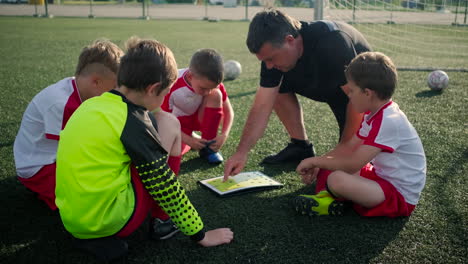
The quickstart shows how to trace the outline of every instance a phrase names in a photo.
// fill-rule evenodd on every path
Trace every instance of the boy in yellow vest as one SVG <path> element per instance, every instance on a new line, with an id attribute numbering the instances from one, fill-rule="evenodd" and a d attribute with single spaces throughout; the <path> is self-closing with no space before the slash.
<path id="1" fill-rule="evenodd" d="M 160 131 L 168 127 L 164 124 L 158 124 L 151 111 L 159 107 L 177 76 L 177 66 L 171 51 L 159 41 L 131 39 L 128 44 L 127 54 L 122 58 L 118 76 L 118 88 L 87 101 L 76 111 L 61 134 L 57 157 L 57 176 L 56 201 L 64 226 L 77 240 L 77 246 L 94 255 L 101 261 L 108 261 L 126 255 L 128 248 L 126 242 L 120 239 L 134 232 L 151 211 L 153 230 L 151 236 L 157 239 L 166 239 L 179 230 L 204 247 L 214 246 L 231 242 L 233 234 L 229 228 L 221 228 L 205 232 L 203 222 L 171 170 L 167 165 L 168 153 L 162 146 Z"/>

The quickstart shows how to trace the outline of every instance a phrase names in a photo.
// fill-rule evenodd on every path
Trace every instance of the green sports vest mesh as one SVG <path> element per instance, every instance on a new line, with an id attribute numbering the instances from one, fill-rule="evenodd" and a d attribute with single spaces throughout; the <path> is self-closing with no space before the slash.
<path id="1" fill-rule="evenodd" d="M 57 173 L 56 202 L 64 225 L 68 231 L 78 238 L 94 238 L 114 235 L 125 225 L 130 218 L 135 206 L 135 200 L 130 175 L 130 167 L 132 163 L 137 169 L 144 185 L 154 199 L 172 219 L 181 231 L 186 235 L 195 236 L 203 232 L 203 223 L 175 176 L 167 165 L 167 152 L 161 147 L 156 122 L 153 115 L 143 108 L 130 102 L 116 90 L 85 101 L 72 116 L 60 136 L 57 158 Z"/>

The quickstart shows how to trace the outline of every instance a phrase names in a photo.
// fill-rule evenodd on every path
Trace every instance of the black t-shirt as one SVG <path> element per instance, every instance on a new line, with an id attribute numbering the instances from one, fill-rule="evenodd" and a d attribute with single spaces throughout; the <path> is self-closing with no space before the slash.
<path id="1" fill-rule="evenodd" d="M 347 104 L 348 98 L 343 92 L 340 87 L 346 83 L 344 72 L 345 68 L 356 55 L 363 52 L 372 50 L 362 34 L 351 26 L 342 22 L 322 21 L 310 22 L 301 22 L 302 26 L 300 33 L 303 39 L 303 45 L 304 49 L 303 54 L 293 69 L 288 72 L 284 73 L 276 69 L 267 69 L 265 63 L 261 62 L 261 77 L 260 86 L 265 87 L 277 87 L 283 77 L 280 89 L 280 93 L 284 93 L 293 92 L 314 100 L 328 103 L 340 101 Z"/>

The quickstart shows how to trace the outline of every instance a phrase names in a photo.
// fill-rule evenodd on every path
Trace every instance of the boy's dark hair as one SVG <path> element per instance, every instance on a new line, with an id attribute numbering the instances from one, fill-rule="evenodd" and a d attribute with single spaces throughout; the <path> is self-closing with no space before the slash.
<path id="1" fill-rule="evenodd" d="M 122 50 L 115 44 L 105 39 L 98 39 L 91 44 L 83 48 L 79 57 L 77 66 L 75 72 L 75 76 L 82 75 L 86 75 L 90 73 L 98 71 L 102 71 L 102 73 L 106 73 L 103 71 L 110 70 L 112 73 L 117 74 L 120 62 L 120 59 L 124 54 Z"/>
<path id="2" fill-rule="evenodd" d="M 172 52 L 167 46 L 155 40 L 145 40 L 135 37 L 131 37 L 126 44 L 126 55 L 122 56 L 120 68 L 118 73 L 117 80 L 119 86 L 123 85 L 129 89 L 143 91 L 150 85 L 160 82 L 161 84 L 160 88 L 157 93 L 158 94 L 173 84 L 177 78 L 177 65 Z"/>
<path id="3" fill-rule="evenodd" d="M 391 98 L 395 90 L 397 83 L 397 79 L 398 79 L 396 67 L 390 58 L 384 54 L 379 52 L 364 52 L 355 57 L 347 67 L 345 71 L 346 78 L 352 81 L 363 90 L 367 88 L 375 92 L 379 99 L 386 100 Z"/>
<path id="4" fill-rule="evenodd" d="M 200 49 L 194 53 L 191 59 L 189 68 L 192 73 L 199 76 L 206 78 L 211 81 L 218 84 L 222 82 L 224 77 L 224 71 L 223 60 L 220 54 L 216 50 L 212 49 Z"/>
<path id="5" fill-rule="evenodd" d="M 268 42 L 275 47 L 280 47 L 282 46 L 287 35 L 291 35 L 295 38 L 300 35 L 301 24 L 299 21 L 280 11 L 274 8 L 270 8 L 256 14 L 250 24 L 246 43 L 250 52 L 255 54 L 259 52 L 264 43 Z"/>

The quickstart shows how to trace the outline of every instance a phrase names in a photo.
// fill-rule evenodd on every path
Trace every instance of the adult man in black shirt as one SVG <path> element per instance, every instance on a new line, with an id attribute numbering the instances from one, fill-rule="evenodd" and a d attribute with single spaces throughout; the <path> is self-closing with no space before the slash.
<path id="1" fill-rule="evenodd" d="M 279 164 L 285 162 L 298 161 L 315 155 L 313 145 L 308 139 L 303 122 L 302 110 L 296 95 L 298 94 L 316 101 L 325 102 L 329 105 L 333 112 L 339 125 L 340 133 L 340 143 L 348 140 L 359 127 L 362 116 L 353 110 L 348 103 L 348 99 L 342 86 L 346 84 L 344 69 L 357 54 L 370 50 L 370 46 L 361 33 L 346 23 L 329 21 L 301 22 L 276 9 L 270 9 L 257 13 L 250 24 L 247 42 L 248 49 L 261 61 L 260 87 L 257 91 L 254 102 L 249 113 L 236 153 L 228 160 L 225 166 L 225 179 L 242 171 L 247 159 L 248 152 L 262 135 L 267 125 L 269 117 L 273 109 L 287 130 L 291 140 L 287 147 L 277 154 L 266 157 L 262 162 L 268 164 Z"/>

